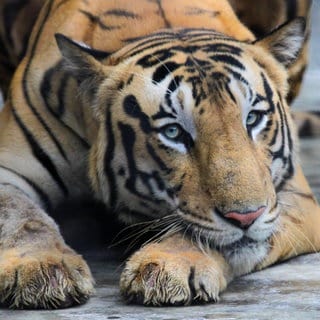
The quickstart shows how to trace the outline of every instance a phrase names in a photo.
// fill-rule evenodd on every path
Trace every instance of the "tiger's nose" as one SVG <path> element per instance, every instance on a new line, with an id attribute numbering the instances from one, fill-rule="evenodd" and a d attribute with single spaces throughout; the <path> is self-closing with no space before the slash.
<path id="1" fill-rule="evenodd" d="M 267 207 L 263 206 L 261 207 L 255 211 L 241 212 L 235 211 L 231 211 L 223 215 L 226 219 L 227 218 L 230 223 L 232 223 L 237 226 L 242 228 L 246 228 L 248 227 L 256 221 L 258 217 L 260 217 L 264 212 L 266 208 Z"/>

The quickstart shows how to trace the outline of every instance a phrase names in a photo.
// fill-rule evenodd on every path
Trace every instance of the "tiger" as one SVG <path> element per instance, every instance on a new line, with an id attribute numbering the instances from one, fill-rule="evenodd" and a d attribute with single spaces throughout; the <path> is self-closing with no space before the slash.
<path id="1" fill-rule="evenodd" d="M 320 209 L 299 164 L 297 131 L 287 102 L 289 70 L 305 44 L 306 22 L 304 18 L 294 18 L 259 39 L 240 21 L 227 0 L 109 0 L 48 0 L 44 5 L 34 26 L 25 55 L 14 73 L 3 110 L 0 114 L 0 304 L 12 308 L 63 308 L 85 303 L 94 292 L 94 279 L 84 258 L 67 245 L 50 213 L 65 200 L 91 196 L 103 203 L 110 218 L 115 214 L 118 219 L 129 225 L 149 222 L 148 227 L 162 232 L 128 257 L 120 277 L 120 292 L 125 302 L 157 306 L 215 302 L 233 279 L 240 276 L 305 253 L 320 250 Z"/>

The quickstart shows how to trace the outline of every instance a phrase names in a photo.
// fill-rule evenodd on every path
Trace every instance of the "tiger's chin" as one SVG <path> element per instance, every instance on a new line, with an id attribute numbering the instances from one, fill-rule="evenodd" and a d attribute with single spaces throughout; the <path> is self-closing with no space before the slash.
<path id="1" fill-rule="evenodd" d="M 219 250 L 223 255 L 226 259 L 231 267 L 235 276 L 246 274 L 252 271 L 255 267 L 258 264 L 267 256 L 269 249 L 269 238 L 262 240 L 258 241 L 253 239 L 246 236 L 244 236 L 239 240 L 235 241 L 235 242 L 221 247 Z"/>

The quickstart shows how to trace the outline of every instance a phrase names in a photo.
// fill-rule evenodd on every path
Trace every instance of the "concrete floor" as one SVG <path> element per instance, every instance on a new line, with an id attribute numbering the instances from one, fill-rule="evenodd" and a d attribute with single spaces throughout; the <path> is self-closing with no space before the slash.
<path id="1" fill-rule="evenodd" d="M 89 252 L 88 259 L 97 283 L 97 291 L 94 297 L 86 304 L 80 307 L 54 311 L 12 311 L 0 309 L 0 320 L 14 319 L 19 320 L 49 320 L 90 319 L 94 320 L 115 319 L 162 319 L 166 320 L 185 319 L 267 319 L 320 319 L 320 254 L 307 255 L 256 273 L 240 278 L 233 282 L 226 292 L 222 294 L 220 302 L 216 304 L 186 307 L 155 308 L 125 305 L 119 296 L 118 283 L 121 262 L 114 258 L 114 252 L 105 248 L 97 252 Z M 294 107 L 300 109 L 319 109 L 320 103 L 320 5 L 319 1 L 314 1 L 312 42 L 311 49 L 311 63 L 306 76 L 302 92 Z M 320 200 L 320 139 L 310 139 L 301 141 L 301 156 L 304 170 L 319 200 Z"/>

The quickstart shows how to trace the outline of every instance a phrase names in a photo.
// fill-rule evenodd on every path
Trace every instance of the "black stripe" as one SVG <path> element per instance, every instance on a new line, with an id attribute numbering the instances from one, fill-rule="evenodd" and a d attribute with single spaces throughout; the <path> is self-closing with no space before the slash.
<path id="1" fill-rule="evenodd" d="M 61 121 L 60 117 L 64 114 L 65 110 L 65 94 L 68 89 L 68 82 L 71 77 L 68 73 L 64 73 L 61 69 L 63 62 L 59 61 L 55 66 L 47 70 L 44 74 L 40 87 L 40 93 L 47 109 L 51 114 L 54 117 L 59 121 L 59 124 L 69 131 L 78 139 L 85 148 L 89 148 L 88 143 L 72 128 L 62 121 Z M 54 77 L 58 78 L 59 87 L 56 94 L 52 90 L 52 84 Z M 53 101 L 57 100 L 58 102 L 57 107 L 53 108 L 50 102 L 52 97 Z"/>
<path id="2" fill-rule="evenodd" d="M 30 199 L 34 201 L 35 200 L 31 198 L 30 195 L 29 195 L 22 189 L 15 185 L 11 183 L 4 183 L 0 182 L 0 186 L 9 187 L 11 187 L 22 193 Z M 1 166 L 0 166 L 0 168 L 5 168 Z"/>
<path id="3" fill-rule="evenodd" d="M 153 147 L 153 146 L 148 143 L 147 144 L 147 148 L 148 152 L 152 158 L 157 164 L 161 170 L 169 174 L 171 171 L 172 173 L 172 169 L 167 167 L 167 166 L 163 161 L 160 156 L 156 153 Z"/>
<path id="4" fill-rule="evenodd" d="M 162 49 L 157 51 L 156 51 L 151 54 L 145 55 L 136 62 L 136 64 L 141 66 L 144 68 L 152 67 L 154 66 L 162 63 L 162 65 L 165 61 L 166 60 L 170 58 L 175 54 L 167 49 Z"/>
<path id="5" fill-rule="evenodd" d="M 157 120 L 165 118 L 169 118 L 174 119 L 177 117 L 173 115 L 173 114 L 166 111 L 164 109 L 162 105 L 160 105 L 159 110 L 157 113 L 150 117 L 154 120 Z"/>
<path id="6" fill-rule="evenodd" d="M 126 155 L 129 176 L 128 177 L 125 184 L 126 188 L 133 194 L 144 200 L 157 204 L 163 203 L 163 200 L 156 199 L 150 181 L 153 180 L 157 183 L 159 188 L 163 189 L 164 185 L 160 178 L 159 180 L 159 175 L 157 171 L 147 172 L 142 171 L 136 166 L 135 156 L 134 145 L 136 141 L 136 134 L 132 127 L 126 124 L 119 122 L 118 127 L 121 133 L 122 144 Z M 148 194 L 145 194 L 138 190 L 136 185 L 138 180 L 145 186 L 148 191 Z"/>
<path id="7" fill-rule="evenodd" d="M 215 54 L 211 56 L 210 57 L 211 60 L 218 62 L 222 62 L 229 65 L 240 69 L 241 70 L 245 70 L 245 68 L 243 64 L 237 59 L 227 54 L 222 54 L 218 53 L 220 54 Z"/>
<path id="8" fill-rule="evenodd" d="M 273 91 L 264 74 L 262 72 L 261 74 L 261 78 L 262 76 L 264 89 L 266 95 L 265 97 L 270 107 L 270 109 L 268 111 L 272 113 L 275 111 L 275 105 L 273 101 L 273 97 L 274 95 Z"/>
<path id="9" fill-rule="evenodd" d="M 281 180 L 276 187 L 276 192 L 279 192 L 284 186 L 289 179 L 293 176 L 294 172 L 294 168 L 291 155 L 292 147 L 292 141 L 291 134 L 289 129 L 287 120 L 285 112 L 282 107 L 281 103 L 277 103 L 277 108 L 279 112 L 281 120 L 281 128 L 282 140 L 282 144 L 279 150 L 273 153 L 273 159 L 280 158 L 283 162 L 283 166 L 286 166 L 286 171 Z M 289 147 L 289 155 L 287 156 L 284 155 L 284 151 L 286 139 L 285 132 L 287 136 Z"/>
<path id="10" fill-rule="evenodd" d="M 139 119 L 140 123 L 140 127 L 144 133 L 149 133 L 153 130 L 150 124 L 149 118 L 142 110 L 135 96 L 133 95 L 130 95 L 126 96 L 123 102 L 123 108 L 126 114 L 129 116 L 133 118 Z"/>
<path id="11" fill-rule="evenodd" d="M 224 66 L 224 69 L 233 76 L 233 77 L 241 82 L 242 82 L 248 86 L 249 86 L 249 82 L 244 78 L 243 74 L 239 73 L 240 72 L 235 71 L 231 68 L 227 66 Z"/>
<path id="12" fill-rule="evenodd" d="M 152 78 L 154 82 L 158 83 L 165 79 L 168 74 L 170 74 L 180 67 L 181 65 L 178 64 L 172 61 L 170 61 L 166 63 L 162 63 L 154 72 Z"/>
<path id="13" fill-rule="evenodd" d="M 280 123 L 276 122 L 276 127 L 274 131 L 273 137 L 272 137 L 270 142 L 269 145 L 271 148 L 275 143 L 278 135 L 279 129 L 279 124 Z"/>
<path id="14" fill-rule="evenodd" d="M 251 103 L 252 107 L 256 106 L 256 104 L 260 103 L 262 101 L 266 101 L 266 98 L 261 95 L 257 93 L 253 102 Z"/>
<path id="15" fill-rule="evenodd" d="M 104 160 L 104 171 L 107 177 L 107 179 L 109 186 L 109 205 L 111 209 L 114 209 L 117 203 L 118 195 L 117 187 L 116 183 L 115 176 L 112 166 L 112 162 L 114 158 L 115 146 L 115 141 L 114 134 L 112 128 L 112 121 L 111 117 L 110 106 L 109 105 L 107 110 L 108 110 L 106 114 L 106 126 L 107 142 L 107 146 L 105 155 Z"/>
<path id="16" fill-rule="evenodd" d="M 221 53 L 230 54 L 236 55 L 240 57 L 240 56 L 243 51 L 241 48 L 234 45 L 229 44 L 225 43 L 212 43 L 214 44 L 208 43 L 210 44 L 206 44 L 202 49 L 202 51 L 209 53 L 213 53 L 217 52 Z M 213 40 L 211 36 L 210 42 L 211 41 Z M 197 40 L 202 40 L 200 39 L 194 39 Z"/>
<path id="17" fill-rule="evenodd" d="M 145 51 L 159 47 L 163 45 L 167 45 L 170 41 L 165 41 L 161 39 L 155 39 L 158 41 L 149 42 L 149 45 L 148 45 L 141 47 L 140 44 L 133 48 L 124 55 L 124 58 L 132 57 L 140 53 L 144 53 Z M 169 51 L 168 48 L 160 49 L 161 52 L 171 55 L 175 54 L 175 51 L 179 51 L 187 54 L 191 54 L 199 50 L 203 47 L 199 44 L 191 46 L 191 45 L 186 46 L 186 47 L 179 45 L 172 46 L 172 43 Z M 177 39 L 175 38 L 171 40 L 171 41 L 175 41 Z M 157 63 L 160 63 L 159 59 Z M 148 55 L 151 56 L 153 55 Z"/>
<path id="18" fill-rule="evenodd" d="M 274 122 L 273 122 L 272 118 L 270 119 L 268 119 L 264 129 L 263 130 L 264 135 L 263 136 L 266 141 L 268 136 L 267 133 L 268 135 L 268 133 L 272 128 Z"/>
<path id="19" fill-rule="evenodd" d="M 188 278 L 188 282 L 190 290 L 191 295 L 191 299 L 194 299 L 197 295 L 197 293 L 195 287 L 195 267 L 194 266 L 190 267 L 190 269 Z"/>
<path id="20" fill-rule="evenodd" d="M 286 126 L 287 135 L 289 146 L 290 153 L 292 152 L 293 146 L 293 142 L 291 133 L 288 121 L 288 119 L 286 111 L 284 109 L 284 102 L 279 92 L 278 93 L 279 97 L 281 97 L 281 103 L 279 103 L 284 116 L 285 128 Z"/>
<path id="21" fill-rule="evenodd" d="M 173 108 L 172 104 L 171 95 L 179 86 L 182 80 L 182 76 L 175 76 L 171 81 L 169 85 L 165 95 L 165 99 L 167 104 L 170 108 L 171 109 L 173 114 L 177 114 L 176 110 Z"/>
<path id="22" fill-rule="evenodd" d="M 69 43 L 73 46 L 78 48 L 80 51 L 88 53 L 90 55 L 95 58 L 95 59 L 100 61 L 110 56 L 110 52 L 94 49 L 89 46 L 85 46 L 67 37 L 60 33 L 55 33 L 56 42 L 62 40 Z M 72 56 L 75 58 L 78 63 L 79 60 L 81 64 L 86 64 L 84 65 L 88 66 L 88 64 L 83 62 L 77 55 Z M 84 75 L 91 72 L 87 71 L 83 71 Z M 57 63 L 61 63 L 61 61 Z"/>
<path id="23" fill-rule="evenodd" d="M 118 17 L 122 17 L 136 19 L 140 18 L 140 16 L 132 12 L 126 10 L 120 9 L 111 9 L 113 10 L 109 10 L 103 13 L 103 15 L 109 15 Z"/>
<path id="24" fill-rule="evenodd" d="M 122 38 L 122 42 L 131 43 L 139 42 L 137 46 L 133 48 L 133 50 L 138 46 L 140 47 L 144 45 L 147 45 L 154 41 L 167 40 L 173 40 L 175 34 L 171 31 L 163 31 L 155 33 L 146 36 L 146 35 L 135 37 Z"/>
<path id="25" fill-rule="evenodd" d="M 145 36 L 128 38 L 123 38 L 122 41 L 129 43 L 140 41 L 136 46 L 126 53 L 127 57 L 129 53 L 131 57 L 132 56 L 144 50 L 143 46 L 147 46 L 147 48 L 151 48 L 155 46 L 169 43 L 178 39 L 191 43 L 196 42 L 201 42 L 203 37 L 209 37 L 209 39 L 205 39 L 201 45 L 201 43 L 195 48 L 198 49 L 206 48 L 212 46 L 206 41 L 219 40 L 223 40 L 228 42 L 232 42 L 232 44 L 225 44 L 223 52 L 227 52 L 237 54 L 241 53 L 242 49 L 234 47 L 234 40 L 221 35 L 209 29 L 194 29 L 190 28 L 188 29 L 184 29 L 180 32 L 174 31 L 163 31 L 149 35 Z M 180 46 L 179 50 L 186 52 L 190 51 L 190 45 L 186 48 Z M 218 44 L 216 45 L 220 46 L 223 44 Z M 216 44 L 212 44 L 213 46 Z"/>
<path id="26" fill-rule="evenodd" d="M 116 29 L 120 29 L 122 27 L 118 26 L 112 26 L 104 24 L 99 17 L 100 16 L 96 16 L 89 12 L 84 10 L 79 10 L 80 14 L 81 13 L 89 19 L 91 23 L 93 23 L 97 25 L 103 30 L 111 31 Z"/>
<path id="27" fill-rule="evenodd" d="M 287 172 L 285 176 L 285 180 L 287 180 L 291 179 L 294 174 L 295 170 L 295 169 L 292 158 L 293 144 L 292 133 L 291 133 L 288 121 L 287 113 L 285 112 L 284 107 L 283 100 L 281 99 L 280 107 L 282 111 L 283 112 L 285 125 L 287 136 L 289 150 L 288 161 Z"/>
<path id="28" fill-rule="evenodd" d="M 212 40 L 223 40 L 231 42 L 234 44 L 235 40 L 220 33 L 218 33 L 215 31 L 211 29 L 201 28 L 185 28 L 179 30 L 179 35 L 186 37 L 193 38 L 193 39 L 197 37 L 202 37 L 206 35 L 211 36 L 212 38 Z"/>
<path id="29" fill-rule="evenodd" d="M 224 83 L 224 86 L 227 93 L 232 101 L 236 104 L 237 104 L 237 101 L 235 97 L 232 92 L 228 83 Z"/>
<path id="30" fill-rule="evenodd" d="M 200 281 L 199 286 L 202 292 L 206 295 L 207 301 L 215 300 L 214 301 L 216 300 L 210 295 L 206 289 L 205 285 L 203 285 L 205 284 L 201 282 Z"/>
<path id="31" fill-rule="evenodd" d="M 26 102 L 29 107 L 38 120 L 47 132 L 50 137 L 59 151 L 62 157 L 67 161 L 68 161 L 67 157 L 60 143 L 55 136 L 44 120 L 34 106 L 31 101 L 27 86 L 29 82 L 28 79 L 28 75 L 31 65 L 33 59 L 35 54 L 36 48 L 44 27 L 49 16 L 52 8 L 53 0 L 46 3 L 48 4 L 47 12 L 43 15 L 44 17 L 40 25 L 38 32 L 35 37 L 33 44 L 29 49 L 30 51 L 29 58 L 27 62 L 22 81 L 22 88 Z"/>
<path id="32" fill-rule="evenodd" d="M 205 14 L 207 15 L 211 18 L 215 18 L 221 14 L 221 12 L 212 10 L 207 10 L 197 7 L 189 7 L 186 12 L 186 15 L 191 15 L 189 16 L 197 15 L 201 15 L 201 16 Z"/>
<path id="33" fill-rule="evenodd" d="M 64 195 L 66 196 L 69 194 L 68 190 L 58 172 L 55 165 L 54 164 L 50 158 L 41 147 L 38 143 L 35 138 L 30 131 L 29 131 L 20 118 L 17 114 L 13 106 L 12 107 L 12 113 L 15 119 L 15 120 L 22 131 L 28 142 L 31 148 L 33 154 L 42 165 L 48 172 L 60 188 Z"/>
<path id="34" fill-rule="evenodd" d="M 47 194 L 34 182 L 25 176 L 21 174 L 10 168 L 0 165 L 0 169 L 1 168 L 10 172 L 14 174 L 24 181 L 29 184 L 34 191 L 38 194 L 40 198 L 42 203 L 46 210 L 50 212 L 52 208 L 52 205 Z M 19 189 L 24 193 L 26 193 L 18 187 L 14 186 Z M 0 183 L 4 185 L 6 184 L 2 183 Z"/>
<path id="35" fill-rule="evenodd" d="M 159 13 L 163 20 L 166 28 L 171 28 L 171 25 L 166 16 L 164 10 L 162 6 L 161 0 L 156 0 L 159 8 Z"/>
<path id="36" fill-rule="evenodd" d="M 286 0 L 287 10 L 287 20 L 291 20 L 297 16 L 297 1 L 295 0 Z"/>
<path id="37" fill-rule="evenodd" d="M 65 113 L 65 94 L 67 89 L 68 91 L 68 83 L 71 77 L 67 74 L 63 74 L 61 79 L 59 88 L 57 94 L 58 101 L 58 105 L 56 111 L 57 116 L 60 117 Z M 68 125 L 68 129 L 70 130 L 70 128 Z M 77 135 L 78 138 L 82 139 Z M 75 132 L 72 129 L 73 133 Z M 65 127 L 67 127 L 66 124 Z"/>
<path id="38" fill-rule="evenodd" d="M 141 47 L 139 43 L 137 46 L 126 52 L 124 56 L 123 55 L 124 60 L 126 58 L 135 56 L 141 53 L 145 56 L 145 52 L 151 49 L 154 49 L 163 45 L 167 45 L 168 43 L 168 41 L 164 40 L 160 40 L 156 42 L 151 42 L 151 43 L 147 41 L 148 43 L 148 44 L 142 47 Z M 169 52 L 166 48 L 165 50 L 169 53 Z"/>
<path id="39" fill-rule="evenodd" d="M 276 105 L 280 118 L 280 122 L 281 140 L 282 140 L 281 143 L 280 147 L 277 151 L 273 152 L 273 160 L 277 159 L 278 158 L 283 159 L 281 160 L 285 161 L 284 156 L 285 138 L 284 126 L 285 126 L 284 122 L 284 118 L 279 103 Z"/>
<path id="40" fill-rule="evenodd" d="M 63 114 L 63 110 L 57 112 L 57 111 L 52 108 L 49 102 L 51 94 L 52 89 L 51 82 L 52 84 L 52 79 L 56 70 L 55 71 L 55 67 L 49 69 L 47 69 L 43 75 L 43 76 L 40 88 L 40 93 L 48 110 L 56 117 L 58 116 L 59 117 Z M 61 108 L 55 108 L 59 110 Z"/>

